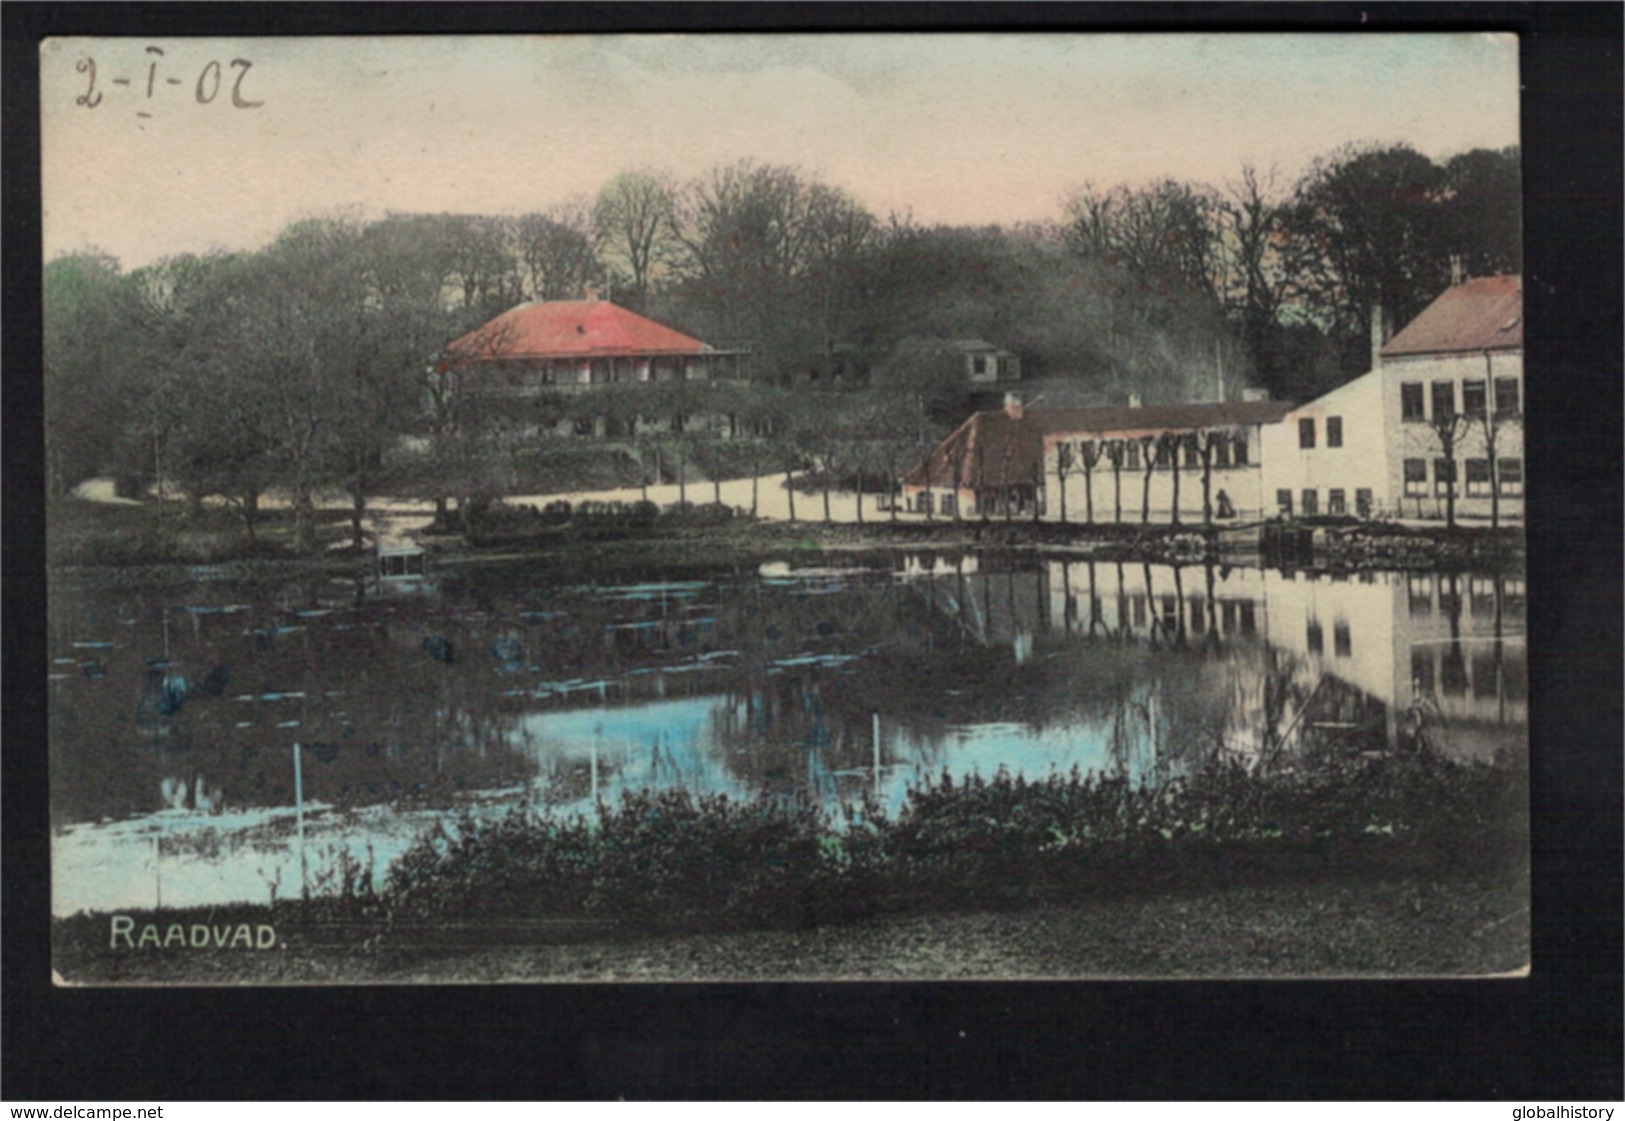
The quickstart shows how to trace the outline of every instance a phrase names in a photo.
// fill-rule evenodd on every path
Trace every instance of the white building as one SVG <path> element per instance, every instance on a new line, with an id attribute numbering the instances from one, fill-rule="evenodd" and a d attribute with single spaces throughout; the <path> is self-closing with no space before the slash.
<path id="1" fill-rule="evenodd" d="M 1203 522 L 1205 518 L 1256 518 L 1266 511 L 1257 451 L 1262 431 L 1288 410 L 1289 404 L 1261 401 L 1107 408 L 1026 410 L 1012 395 L 1003 409 L 977 412 L 904 476 L 903 489 L 908 510 L 946 514 L 1030 517 L 1036 508 L 1043 519 L 1076 523 Z"/>
<path id="2" fill-rule="evenodd" d="M 1523 381 L 1521 277 L 1501 276 L 1470 280 L 1450 288 L 1393 339 L 1383 342 L 1380 315 L 1373 324 L 1373 370 L 1290 413 L 1262 432 L 1261 459 L 1270 511 L 1303 516 L 1338 514 L 1446 518 L 1452 496 L 1456 518 L 1522 518 L 1524 474 L 1522 420 Z"/>

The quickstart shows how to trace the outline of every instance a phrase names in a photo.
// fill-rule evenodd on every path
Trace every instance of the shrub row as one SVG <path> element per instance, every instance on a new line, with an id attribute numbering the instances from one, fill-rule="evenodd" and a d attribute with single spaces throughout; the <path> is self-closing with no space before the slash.
<path id="1" fill-rule="evenodd" d="M 1146 878 L 1197 877 L 1288 861 L 1291 868 L 1356 873 L 1375 867 L 1504 868 L 1524 850 L 1525 785 L 1517 771 L 1424 758 L 1387 757 L 1263 779 L 1238 768 L 1223 768 L 1155 788 L 1092 775 L 942 779 L 910 790 L 895 818 L 871 804 L 847 805 L 834 815 L 803 800 L 746 802 L 679 791 L 630 793 L 584 817 L 560 819 L 517 810 L 492 822 L 466 817 L 422 836 L 390 869 L 384 895 L 392 913 L 604 918 L 642 928 L 804 926 L 881 911 L 1010 905 L 1100 890 L 1120 890 Z"/>

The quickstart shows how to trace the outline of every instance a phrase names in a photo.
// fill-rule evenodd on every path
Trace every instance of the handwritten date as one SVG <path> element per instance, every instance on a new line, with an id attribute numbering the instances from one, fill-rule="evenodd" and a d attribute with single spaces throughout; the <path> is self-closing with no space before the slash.
<path id="1" fill-rule="evenodd" d="M 192 84 L 193 97 L 198 105 L 211 105 L 221 97 L 222 87 L 227 84 L 227 71 L 218 60 L 210 60 L 198 71 Z M 188 84 L 184 78 L 167 75 L 160 76 L 165 50 L 155 46 L 148 46 L 144 104 L 150 104 L 161 88 Z M 266 103 L 262 100 L 250 100 L 244 89 L 244 81 L 254 64 L 248 59 L 236 58 L 230 60 L 228 66 L 236 74 L 230 79 L 229 104 L 236 109 L 258 109 Z M 86 78 L 86 91 L 75 98 L 75 105 L 95 110 L 104 100 L 103 90 L 98 89 L 98 68 L 95 58 L 85 57 L 76 62 L 75 70 Z M 125 88 L 131 87 L 133 83 L 129 77 L 118 76 L 107 79 L 109 85 Z M 153 113 L 138 108 L 136 116 L 149 119 Z"/>

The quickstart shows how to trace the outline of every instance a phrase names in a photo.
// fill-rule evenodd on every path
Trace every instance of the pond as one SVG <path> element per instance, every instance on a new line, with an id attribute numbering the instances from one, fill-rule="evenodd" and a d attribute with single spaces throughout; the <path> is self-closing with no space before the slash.
<path id="1" fill-rule="evenodd" d="M 1327 753 L 1412 750 L 1422 742 L 1460 758 L 1517 759 L 1527 748 L 1524 581 L 1511 575 L 1288 571 L 968 553 L 873 553 L 653 571 L 564 571 L 537 561 L 448 569 L 395 595 L 317 575 L 254 584 L 192 581 L 106 589 L 55 580 L 49 610 L 54 911 L 257 900 L 330 889 L 346 874 L 377 877 L 413 836 L 450 812 L 501 813 L 517 804 L 570 814 L 630 787 L 676 787 L 743 798 L 807 796 L 831 805 L 872 799 L 895 811 L 909 786 L 947 774 L 1106 772 L 1155 783 L 1220 758 L 1259 768 L 1296 767 Z"/>

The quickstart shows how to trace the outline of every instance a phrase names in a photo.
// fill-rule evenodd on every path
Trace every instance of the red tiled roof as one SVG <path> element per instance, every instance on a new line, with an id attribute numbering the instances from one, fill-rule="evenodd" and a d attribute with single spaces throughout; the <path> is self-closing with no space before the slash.
<path id="1" fill-rule="evenodd" d="M 1508 275 L 1473 279 L 1448 289 L 1379 351 L 1383 358 L 1450 353 L 1476 353 L 1486 350 L 1521 349 L 1523 342 L 1521 275 Z"/>
<path id="2" fill-rule="evenodd" d="M 1002 409 L 976 413 L 934 448 L 927 458 L 904 474 L 905 485 L 924 486 L 929 475 L 930 486 L 947 486 L 957 477 L 958 485 L 972 489 L 978 476 L 996 484 L 1030 482 L 1041 466 L 1046 443 L 1074 436 L 1109 435 L 1124 437 L 1278 422 L 1293 406 L 1290 402 L 1265 401 L 1126 407 L 1030 410 L 1018 420 Z"/>
<path id="3" fill-rule="evenodd" d="M 480 360 L 649 356 L 665 354 L 700 354 L 708 349 L 704 343 L 606 300 L 532 302 L 512 309 L 453 342 L 448 349 L 453 355 Z"/>

